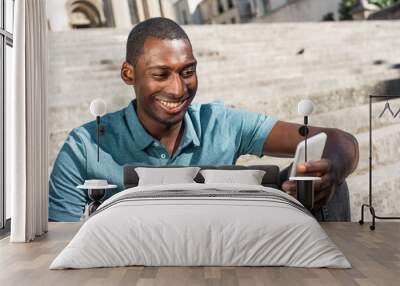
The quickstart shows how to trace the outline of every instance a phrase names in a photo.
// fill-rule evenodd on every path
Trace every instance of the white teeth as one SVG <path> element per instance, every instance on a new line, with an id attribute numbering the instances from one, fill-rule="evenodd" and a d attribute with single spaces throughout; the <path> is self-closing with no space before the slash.
<path id="1" fill-rule="evenodd" d="M 162 103 L 161 104 L 169 108 L 175 108 L 183 104 L 184 102 L 185 101 L 181 102 L 171 102 L 160 100 L 158 100 Z"/>

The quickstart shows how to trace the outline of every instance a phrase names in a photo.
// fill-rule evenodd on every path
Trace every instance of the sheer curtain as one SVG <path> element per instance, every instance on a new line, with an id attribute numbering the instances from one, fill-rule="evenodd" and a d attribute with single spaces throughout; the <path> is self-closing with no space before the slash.
<path id="1" fill-rule="evenodd" d="M 47 33 L 46 0 L 17 0 L 15 4 L 13 61 L 14 59 L 12 91 L 10 98 L 6 98 L 6 187 L 11 189 L 11 231 L 10 242 L 28 242 L 47 231 L 48 225 L 48 181 L 47 147 L 48 143 L 47 118 L 47 67 L 48 63 L 47 46 Z"/>

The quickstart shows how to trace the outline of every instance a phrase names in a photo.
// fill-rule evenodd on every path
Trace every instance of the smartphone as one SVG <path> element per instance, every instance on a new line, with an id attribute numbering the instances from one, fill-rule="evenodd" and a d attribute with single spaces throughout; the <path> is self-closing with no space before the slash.
<path id="1" fill-rule="evenodd" d="M 322 157 L 327 138 L 327 134 L 323 132 L 318 134 L 311 137 L 307 138 L 307 161 L 311 161 L 320 160 Z M 290 177 L 296 177 L 296 168 L 297 164 L 305 162 L 305 142 L 303 139 L 297 146 L 295 155 L 293 163 L 290 174 Z"/>

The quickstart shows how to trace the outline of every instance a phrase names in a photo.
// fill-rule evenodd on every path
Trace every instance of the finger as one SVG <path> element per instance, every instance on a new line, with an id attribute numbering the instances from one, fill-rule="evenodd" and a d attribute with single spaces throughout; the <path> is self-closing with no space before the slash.
<path id="1" fill-rule="evenodd" d="M 301 173 L 305 173 L 307 169 L 306 170 L 306 166 L 305 164 L 307 163 L 298 163 L 296 166 L 296 174 Z"/>
<path id="2" fill-rule="evenodd" d="M 326 159 L 320 159 L 322 160 L 314 161 L 310 161 L 303 163 L 297 164 L 296 172 L 297 171 L 302 173 L 321 172 L 326 173 L 330 171 L 332 167 L 332 164 L 330 160 Z"/>
<path id="3" fill-rule="evenodd" d="M 295 188 L 293 189 L 288 190 L 290 191 L 286 191 L 286 195 L 287 194 L 295 198 L 297 198 L 297 189 Z"/>
<path id="4" fill-rule="evenodd" d="M 310 172 L 302 173 L 298 172 L 296 175 L 296 176 L 300 176 L 315 177 L 322 177 L 324 174 L 320 172 Z"/>
<path id="5" fill-rule="evenodd" d="M 297 198 L 297 191 L 296 182 L 292 181 L 285 181 L 282 185 L 282 190 L 289 195 L 293 196 L 293 197 Z"/>
<path id="6" fill-rule="evenodd" d="M 282 185 L 282 190 L 285 192 L 294 192 L 296 189 L 296 182 L 294 181 L 285 181 Z"/>
<path id="7" fill-rule="evenodd" d="M 314 187 L 315 192 L 319 192 L 324 189 L 331 187 L 332 183 L 333 185 L 333 180 L 331 175 L 332 174 L 328 173 L 322 176 L 320 181 L 316 181 Z"/>
<path id="8" fill-rule="evenodd" d="M 336 186 L 334 185 L 331 186 L 331 187 L 324 189 L 319 192 L 314 194 L 315 195 L 314 200 L 314 207 L 321 207 L 321 206 L 326 204 L 331 198 L 336 190 Z"/>

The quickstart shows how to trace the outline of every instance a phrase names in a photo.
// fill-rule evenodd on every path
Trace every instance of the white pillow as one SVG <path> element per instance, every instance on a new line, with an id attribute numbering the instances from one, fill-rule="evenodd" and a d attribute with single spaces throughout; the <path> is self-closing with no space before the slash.
<path id="1" fill-rule="evenodd" d="M 194 179 L 201 168 L 197 167 L 167 168 L 154 168 L 142 167 L 138 167 L 134 169 L 138 175 L 139 179 L 138 184 L 139 186 L 154 185 L 174 184 L 195 183 Z"/>
<path id="2" fill-rule="evenodd" d="M 206 169 L 200 171 L 205 180 L 205 183 L 233 183 L 242 184 L 257 185 L 261 185 L 264 176 L 266 172 L 262 170 L 222 170 Z"/>

